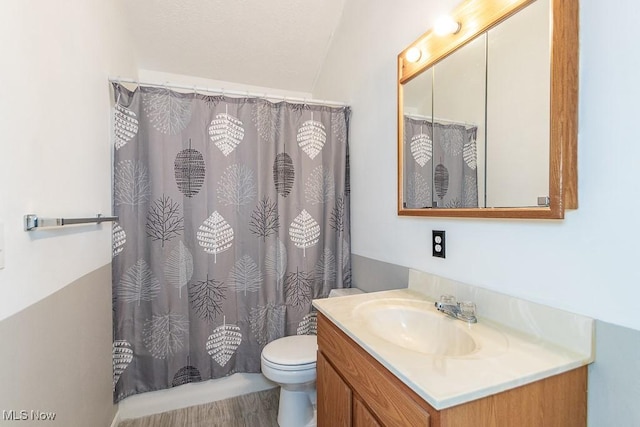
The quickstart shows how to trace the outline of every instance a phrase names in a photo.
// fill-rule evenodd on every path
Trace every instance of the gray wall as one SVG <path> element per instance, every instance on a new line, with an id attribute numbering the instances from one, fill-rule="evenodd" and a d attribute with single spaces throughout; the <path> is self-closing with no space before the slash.
<path id="1" fill-rule="evenodd" d="M 596 355 L 595 362 L 589 366 L 588 427 L 625 427 L 640 426 L 640 331 L 596 320 Z M 369 292 L 407 287 L 409 268 L 352 254 L 353 276 L 353 285 Z"/>
<path id="2" fill-rule="evenodd" d="M 0 424 L 10 426 L 48 425 L 66 427 L 105 427 L 111 425 L 116 409 L 112 402 L 112 370 L 111 353 L 112 339 L 111 316 L 111 266 L 108 264 L 86 275 L 55 293 L 0 322 Z M 55 421 L 39 421 L 31 419 L 31 410 L 56 413 Z M 15 417 L 21 417 L 20 411 L 26 411 L 27 421 L 8 421 L 9 411 L 16 411 Z"/>

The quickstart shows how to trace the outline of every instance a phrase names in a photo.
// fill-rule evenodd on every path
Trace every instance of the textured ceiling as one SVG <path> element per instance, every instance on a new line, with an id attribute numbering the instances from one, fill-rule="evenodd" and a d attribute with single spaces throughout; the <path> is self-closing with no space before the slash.
<path id="1" fill-rule="evenodd" d="M 333 32 L 339 22 L 345 0 L 121 0 L 126 15 L 138 64 L 141 69 L 181 74 L 271 88 L 307 92 L 312 92 L 315 80 L 322 66 Z"/>

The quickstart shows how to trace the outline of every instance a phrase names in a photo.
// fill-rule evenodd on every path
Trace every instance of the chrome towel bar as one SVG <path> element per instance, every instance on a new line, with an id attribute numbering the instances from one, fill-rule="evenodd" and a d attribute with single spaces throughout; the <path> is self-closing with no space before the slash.
<path id="1" fill-rule="evenodd" d="M 68 225 L 79 224 L 110 222 L 117 221 L 119 217 L 115 216 L 103 216 L 98 213 L 96 217 L 80 218 L 41 218 L 34 214 L 26 214 L 24 217 L 24 231 L 31 231 L 38 228 L 49 227 L 56 227 Z"/>

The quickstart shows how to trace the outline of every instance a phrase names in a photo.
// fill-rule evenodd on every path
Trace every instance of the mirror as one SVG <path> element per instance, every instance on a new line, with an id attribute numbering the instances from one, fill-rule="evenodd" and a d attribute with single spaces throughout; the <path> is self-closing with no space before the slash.
<path id="1" fill-rule="evenodd" d="M 417 216 L 529 218 L 563 218 L 565 208 L 577 209 L 577 134 L 578 0 L 467 0 L 451 14 L 461 24 L 458 33 L 440 37 L 428 32 L 398 55 L 398 214 Z M 410 62 L 406 57 L 419 52 L 417 61 Z"/>

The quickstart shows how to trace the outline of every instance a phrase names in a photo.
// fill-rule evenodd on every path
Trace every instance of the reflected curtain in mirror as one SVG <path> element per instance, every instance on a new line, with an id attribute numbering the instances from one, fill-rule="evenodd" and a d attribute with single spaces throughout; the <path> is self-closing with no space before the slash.
<path id="1" fill-rule="evenodd" d="M 406 183 L 404 187 L 403 202 L 405 208 L 436 208 L 440 207 L 453 208 L 478 208 L 477 155 L 476 141 L 477 133 L 477 126 L 463 124 L 431 122 L 431 119 L 404 116 L 404 139 L 405 177 Z"/>

